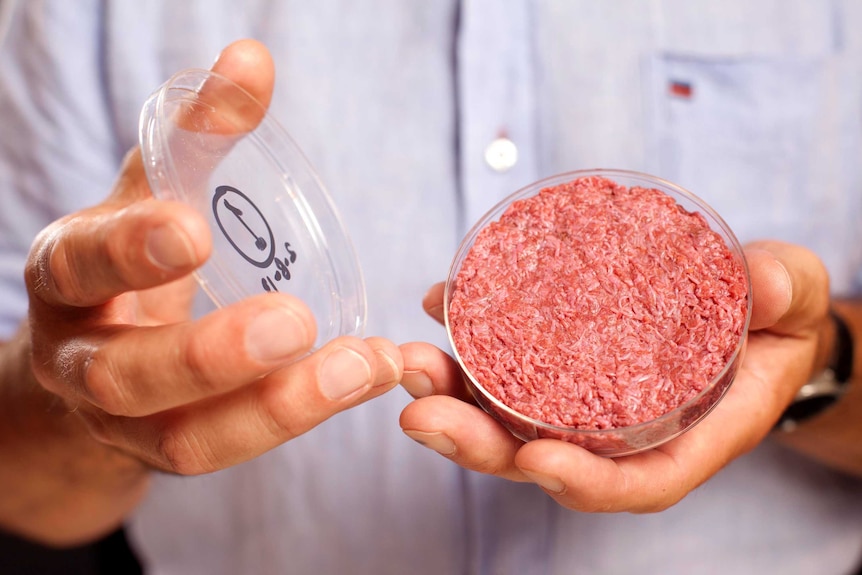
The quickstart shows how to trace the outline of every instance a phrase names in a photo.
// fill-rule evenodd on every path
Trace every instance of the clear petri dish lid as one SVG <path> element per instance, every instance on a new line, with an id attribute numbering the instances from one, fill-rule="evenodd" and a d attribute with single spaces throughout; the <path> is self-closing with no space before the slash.
<path id="1" fill-rule="evenodd" d="M 233 81 L 207 70 L 189 69 L 176 74 L 149 96 L 140 113 L 140 144 L 148 182 L 156 198 L 182 202 L 196 209 L 210 224 L 213 241 L 212 256 L 194 273 L 201 286 L 217 307 L 225 306 L 256 294 L 276 291 L 289 293 L 306 302 L 317 320 L 318 332 L 315 348 L 338 335 L 362 335 L 366 314 L 366 294 L 358 259 L 347 232 L 323 184 L 295 142 L 256 99 Z"/>

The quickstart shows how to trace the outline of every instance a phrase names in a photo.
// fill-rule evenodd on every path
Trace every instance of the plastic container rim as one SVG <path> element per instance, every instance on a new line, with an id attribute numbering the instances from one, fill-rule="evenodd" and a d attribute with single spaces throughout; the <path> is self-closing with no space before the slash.
<path id="1" fill-rule="evenodd" d="M 680 186 L 662 178 L 641 172 L 630 170 L 599 168 L 568 171 L 544 178 L 521 188 L 504 198 L 487 211 L 466 233 L 451 263 L 444 289 L 444 322 L 451 348 L 460 367 L 475 388 L 505 414 L 529 425 L 560 434 L 576 433 L 588 437 L 624 432 L 636 432 L 669 420 L 697 403 L 725 378 L 744 348 L 749 328 L 752 306 L 750 270 L 740 242 L 724 219 L 702 199 Z M 669 189 L 690 201 L 709 216 L 714 223 L 719 226 L 730 242 L 728 246 L 740 260 L 743 266 L 746 284 L 746 314 L 741 335 L 732 353 L 720 372 L 698 394 L 659 417 L 630 426 L 602 429 L 589 429 L 554 425 L 528 416 L 508 406 L 482 386 L 464 364 L 453 338 L 449 315 L 450 297 L 463 259 L 472 247 L 473 241 L 480 230 L 500 216 L 510 204 L 538 193 L 543 189 L 587 176 L 603 176 L 617 183 L 614 176 L 648 181 L 655 185 Z M 708 414 L 719 403 L 730 384 L 718 398 L 686 428 L 690 428 Z M 681 430 L 669 439 L 685 431 Z"/>

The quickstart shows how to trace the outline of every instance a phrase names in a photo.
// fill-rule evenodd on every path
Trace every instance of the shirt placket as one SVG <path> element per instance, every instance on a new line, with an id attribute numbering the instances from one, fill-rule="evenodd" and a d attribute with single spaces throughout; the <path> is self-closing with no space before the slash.
<path id="1" fill-rule="evenodd" d="M 531 31 L 532 2 L 528 0 L 463 0 L 456 56 L 460 182 L 463 233 L 503 198 L 538 179 L 534 44 Z M 548 548 L 553 502 L 533 486 L 512 483 L 481 475 L 468 474 L 465 482 L 469 564 L 467 571 L 471 573 L 547 573 L 550 558 Z"/>
<path id="2" fill-rule="evenodd" d="M 464 222 L 469 228 L 489 209 L 504 197 L 537 179 L 535 92 L 533 46 L 530 29 L 531 3 L 527 0 L 466 0 L 462 3 L 461 22 L 457 53 L 460 163 Z"/>

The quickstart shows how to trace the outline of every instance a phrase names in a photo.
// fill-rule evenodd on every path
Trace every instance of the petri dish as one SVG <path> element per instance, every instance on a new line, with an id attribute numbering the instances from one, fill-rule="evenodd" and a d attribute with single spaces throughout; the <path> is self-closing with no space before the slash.
<path id="1" fill-rule="evenodd" d="M 741 244 L 719 214 L 694 194 L 670 182 L 648 174 L 622 170 L 600 169 L 569 172 L 546 178 L 518 190 L 489 210 L 467 234 L 453 258 L 444 294 L 444 316 L 449 339 L 468 386 L 478 404 L 518 438 L 528 441 L 540 438 L 554 438 L 574 443 L 602 456 L 619 457 L 654 448 L 686 432 L 700 422 L 718 405 L 735 379 L 744 353 L 751 312 L 751 281 Z M 596 416 L 572 416 L 588 404 L 598 403 L 609 420 L 626 401 L 649 405 L 674 379 L 675 368 L 690 362 L 690 356 L 649 371 L 650 379 L 617 395 L 616 385 L 623 389 L 616 373 L 625 373 L 630 361 L 614 346 L 581 346 L 584 339 L 620 341 L 599 336 L 619 330 L 628 319 L 621 303 L 619 313 L 585 307 L 567 324 L 557 318 L 570 312 L 564 293 L 586 295 L 591 289 L 597 293 L 615 290 L 602 273 L 610 262 L 601 258 L 586 258 L 599 273 L 591 273 L 590 265 L 551 278 L 549 294 L 555 305 L 527 309 L 531 313 L 507 315 L 494 321 L 500 310 L 522 307 L 537 299 L 530 283 L 526 289 L 513 280 L 520 273 L 529 278 L 555 258 L 553 245 L 568 241 L 576 249 L 596 240 L 596 235 L 582 233 L 587 229 L 613 229 L 613 222 L 603 220 L 604 214 L 578 202 L 566 206 L 566 198 L 553 206 L 549 218 L 557 217 L 562 209 L 572 209 L 583 228 L 558 230 L 545 218 L 549 212 L 531 211 L 538 196 L 586 180 L 600 180 L 603 186 L 617 186 L 615 193 L 660 194 L 670 200 L 669 210 L 702 217 L 695 233 L 710 238 L 709 246 L 724 245 L 719 254 L 727 254 L 736 272 L 737 305 L 736 324 L 738 331 L 728 337 L 719 360 L 714 362 L 712 376 L 700 382 L 699 390 L 647 417 L 619 425 L 590 426 L 584 421 Z M 566 359 L 595 352 L 595 358 L 619 358 L 616 364 L 622 367 L 611 376 L 597 370 L 595 382 L 588 371 L 547 368 L 551 355 Z M 529 241 L 510 245 L 496 233 L 484 237 L 484 233 L 500 225 L 513 237 L 531 237 Z M 648 315 L 632 322 L 634 330 L 650 331 L 660 324 Z M 658 265 L 646 268 L 642 277 L 649 283 L 669 273 Z M 647 253 L 654 247 L 647 244 L 629 245 L 634 238 L 621 237 L 620 246 Z M 673 331 L 656 333 L 665 339 L 660 348 L 676 345 Z M 466 296 L 465 285 L 475 282 L 481 274 L 483 288 Z M 688 268 L 692 261 L 675 260 L 668 266 L 676 271 Z M 507 341 L 505 348 L 478 347 L 489 341 Z M 504 224 L 512 209 L 529 216 L 510 219 Z M 543 377 L 527 378 L 525 364 Z M 579 266 L 574 259 L 555 270 Z M 661 262 L 660 253 L 646 260 Z M 586 328 L 568 330 L 578 322 Z M 555 328 L 560 330 L 555 337 L 547 337 Z M 561 392 L 567 394 L 565 400 L 556 399 Z M 612 236 L 604 236 L 601 241 L 613 241 Z M 515 401 L 519 395 L 529 401 Z"/>

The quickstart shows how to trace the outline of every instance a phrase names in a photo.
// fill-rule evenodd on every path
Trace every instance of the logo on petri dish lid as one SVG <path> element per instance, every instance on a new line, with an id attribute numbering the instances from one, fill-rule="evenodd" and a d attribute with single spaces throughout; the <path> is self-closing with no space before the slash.
<path id="1" fill-rule="evenodd" d="M 292 249 L 289 241 L 283 244 L 285 256 L 277 255 L 276 242 L 272 229 L 261 211 L 248 196 L 238 189 L 227 184 L 216 187 L 212 201 L 212 208 L 216 223 L 224 236 L 237 253 L 253 266 L 266 270 L 275 267 L 274 274 L 262 276 L 261 285 L 265 291 L 277 291 L 276 282 L 291 279 L 290 265 L 296 261 L 297 257 L 296 251 Z"/>

